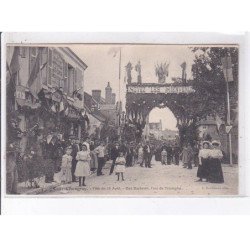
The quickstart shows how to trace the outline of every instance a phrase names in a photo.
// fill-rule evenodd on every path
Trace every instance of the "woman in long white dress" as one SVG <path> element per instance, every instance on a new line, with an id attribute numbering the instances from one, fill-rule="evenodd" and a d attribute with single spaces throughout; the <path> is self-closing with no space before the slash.
<path id="1" fill-rule="evenodd" d="M 71 153 L 72 151 L 72 147 L 68 147 L 66 150 L 66 154 L 64 154 L 62 158 L 61 171 L 61 182 L 64 183 L 68 183 L 72 182 L 72 173 L 71 175 L 72 159 Z"/>
<path id="2" fill-rule="evenodd" d="M 75 175 L 75 176 L 79 177 L 79 186 L 86 186 L 85 181 L 86 177 L 90 175 L 90 162 L 91 156 L 90 158 L 90 153 L 88 150 L 86 145 L 84 144 L 83 144 L 80 149 L 81 150 L 77 153 L 76 160 L 78 161 L 76 166 Z"/>

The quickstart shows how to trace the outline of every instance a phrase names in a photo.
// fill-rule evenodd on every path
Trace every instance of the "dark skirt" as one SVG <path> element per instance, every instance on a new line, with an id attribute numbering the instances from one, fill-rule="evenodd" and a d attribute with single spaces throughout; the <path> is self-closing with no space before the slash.
<path id="1" fill-rule="evenodd" d="M 201 178 L 202 179 L 208 179 L 209 174 L 210 160 L 211 159 L 205 159 L 203 158 L 201 159 L 202 163 L 203 164 L 199 165 L 197 173 L 197 177 Z"/>
<path id="2" fill-rule="evenodd" d="M 161 161 L 161 151 L 157 151 L 155 154 L 155 161 Z"/>
<path id="3" fill-rule="evenodd" d="M 131 167 L 133 163 L 133 155 L 131 154 L 127 154 L 126 159 L 126 165 L 127 167 Z"/>
<path id="4" fill-rule="evenodd" d="M 212 183 L 224 183 L 224 179 L 222 170 L 221 163 L 219 159 L 210 159 L 210 161 L 208 181 Z"/>

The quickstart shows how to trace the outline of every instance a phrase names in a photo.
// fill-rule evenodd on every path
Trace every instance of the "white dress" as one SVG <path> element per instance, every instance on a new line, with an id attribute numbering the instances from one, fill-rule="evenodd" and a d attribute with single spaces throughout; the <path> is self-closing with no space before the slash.
<path id="1" fill-rule="evenodd" d="M 79 177 L 83 177 L 91 175 L 90 174 L 90 159 L 91 159 L 89 151 L 81 151 L 77 153 L 76 160 L 78 161 L 76 166 L 75 175 L 75 176 Z"/>
<path id="2" fill-rule="evenodd" d="M 61 180 L 62 182 L 66 182 L 67 183 L 72 182 L 72 176 L 71 172 L 72 162 L 72 156 L 65 154 L 65 156 L 64 154 L 62 158 L 61 171 Z"/>
<path id="3" fill-rule="evenodd" d="M 124 173 L 125 171 L 125 162 L 126 162 L 124 157 L 117 157 L 116 161 L 115 165 L 116 164 L 115 168 L 115 172 L 118 173 Z"/>

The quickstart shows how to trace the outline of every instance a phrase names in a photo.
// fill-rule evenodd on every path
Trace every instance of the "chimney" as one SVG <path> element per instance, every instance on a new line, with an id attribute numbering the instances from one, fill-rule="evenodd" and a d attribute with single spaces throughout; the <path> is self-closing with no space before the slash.
<path id="1" fill-rule="evenodd" d="M 92 95 L 93 99 L 99 103 L 101 102 L 101 90 L 92 90 Z"/>
<path id="2" fill-rule="evenodd" d="M 112 93 L 111 98 L 111 104 L 115 104 L 116 102 L 116 94 L 114 93 Z"/>

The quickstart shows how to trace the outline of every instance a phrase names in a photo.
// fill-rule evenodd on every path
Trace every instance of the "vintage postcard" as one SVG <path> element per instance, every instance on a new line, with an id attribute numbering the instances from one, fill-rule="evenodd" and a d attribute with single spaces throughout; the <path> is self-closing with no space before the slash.
<path id="1" fill-rule="evenodd" d="M 6 125 L 6 147 L 5 151 L 6 163 L 4 167 L 5 180 L 4 193 L 6 197 L 35 195 L 36 196 L 105 196 L 232 196 L 239 195 L 239 124 L 238 120 L 239 104 L 239 44 L 195 44 L 99 43 L 26 44 L 8 43 L 5 48 L 5 73 Z"/>

